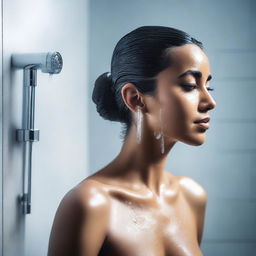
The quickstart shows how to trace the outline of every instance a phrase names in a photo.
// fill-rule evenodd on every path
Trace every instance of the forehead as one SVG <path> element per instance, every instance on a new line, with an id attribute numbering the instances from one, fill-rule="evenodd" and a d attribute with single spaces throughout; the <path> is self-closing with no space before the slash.
<path id="1" fill-rule="evenodd" d="M 187 69 L 193 69 L 201 71 L 203 73 L 208 76 L 209 72 L 210 74 L 210 69 L 209 62 L 208 58 L 204 52 L 201 48 L 194 44 L 187 44 L 182 46 L 176 47 L 174 47 L 168 50 L 168 55 L 171 60 L 171 64 L 170 68 L 172 71 L 181 72 L 186 70 Z"/>

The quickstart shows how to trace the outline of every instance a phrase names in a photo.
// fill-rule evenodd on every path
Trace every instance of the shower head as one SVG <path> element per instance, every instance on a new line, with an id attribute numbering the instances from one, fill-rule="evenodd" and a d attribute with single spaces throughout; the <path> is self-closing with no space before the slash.
<path id="1" fill-rule="evenodd" d="M 63 66 L 63 62 L 61 54 L 58 52 L 49 52 L 47 53 L 38 53 L 18 54 L 13 54 L 12 57 L 11 61 L 13 66 L 17 68 L 31 68 L 42 69 L 40 70 L 44 73 L 54 74 L 57 74 L 61 72 Z"/>

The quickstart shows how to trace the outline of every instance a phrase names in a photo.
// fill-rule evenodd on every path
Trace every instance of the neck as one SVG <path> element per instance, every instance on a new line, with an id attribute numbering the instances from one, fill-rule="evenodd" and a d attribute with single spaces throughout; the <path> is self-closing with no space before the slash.
<path id="1" fill-rule="evenodd" d="M 125 180 L 130 182 L 133 184 L 138 184 L 146 186 L 149 190 L 158 195 L 159 195 L 162 184 L 164 184 L 165 177 L 165 173 L 164 168 L 167 158 L 169 152 L 176 142 L 166 141 L 165 137 L 165 142 L 164 153 L 161 152 L 161 140 L 155 138 L 152 131 L 148 131 L 143 130 L 142 139 L 139 145 L 136 140 L 136 129 L 134 125 L 131 126 L 129 134 L 126 139 L 123 145 L 119 154 L 115 160 L 120 166 L 124 166 L 122 176 L 125 176 Z"/>

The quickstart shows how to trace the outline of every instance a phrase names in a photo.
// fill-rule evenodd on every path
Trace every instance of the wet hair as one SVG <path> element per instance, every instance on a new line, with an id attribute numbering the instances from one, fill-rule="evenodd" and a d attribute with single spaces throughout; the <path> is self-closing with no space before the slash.
<path id="1" fill-rule="evenodd" d="M 156 78 L 157 74 L 171 65 L 171 60 L 168 54 L 168 50 L 173 47 L 181 46 L 187 44 L 194 44 L 203 49 L 202 43 L 198 41 L 185 32 L 174 28 L 162 26 L 142 26 L 128 33 L 120 39 L 114 49 L 111 62 L 111 72 L 105 72 L 96 79 L 92 95 L 93 102 L 96 103 L 97 111 L 104 119 L 121 122 L 123 125 L 121 133 L 121 138 L 125 140 L 129 132 L 132 122 L 131 112 L 124 102 L 121 94 L 121 90 L 124 85 L 130 82 L 134 84 L 141 94 L 154 96 L 156 89 Z"/>

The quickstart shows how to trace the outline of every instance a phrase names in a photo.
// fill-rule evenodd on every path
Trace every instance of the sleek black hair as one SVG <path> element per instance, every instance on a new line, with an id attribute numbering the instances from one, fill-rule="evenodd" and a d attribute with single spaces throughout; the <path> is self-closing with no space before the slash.
<path id="1" fill-rule="evenodd" d="M 185 32 L 174 28 L 162 26 L 142 26 L 128 33 L 119 40 L 113 52 L 111 63 L 111 72 L 105 72 L 96 79 L 92 96 L 93 101 L 97 107 L 97 111 L 104 119 L 121 122 L 123 124 L 122 137 L 125 140 L 129 132 L 132 123 L 131 112 L 122 99 L 121 90 L 124 85 L 129 82 L 133 83 L 140 93 L 147 95 L 154 95 L 156 87 L 156 78 L 157 74 L 171 65 L 171 60 L 167 53 L 169 48 L 180 46 L 187 44 L 194 44 L 203 49 L 202 43 L 198 41 Z"/>

